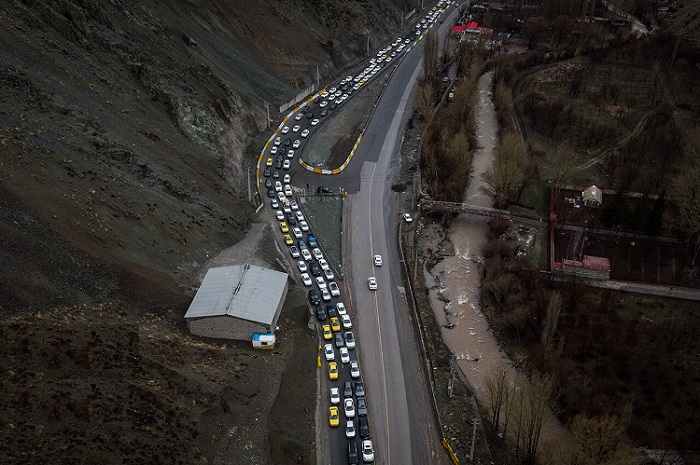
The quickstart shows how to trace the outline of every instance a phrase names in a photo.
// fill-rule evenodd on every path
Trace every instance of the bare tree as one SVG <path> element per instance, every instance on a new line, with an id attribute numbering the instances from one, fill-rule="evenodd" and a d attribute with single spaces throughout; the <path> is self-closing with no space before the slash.
<path id="1" fill-rule="evenodd" d="M 511 393 L 510 382 L 507 375 L 508 373 L 507 367 L 501 362 L 496 368 L 487 378 L 485 382 L 487 401 L 487 408 L 492 420 L 492 427 L 497 430 L 500 430 L 501 415 L 502 411 L 506 410 Z"/>
<path id="2" fill-rule="evenodd" d="M 435 104 L 435 87 L 431 80 L 423 80 L 419 85 L 418 91 L 416 94 L 416 108 L 420 119 L 424 121 L 428 119 L 434 108 Z"/>
<path id="3" fill-rule="evenodd" d="M 554 338 L 558 325 L 559 318 L 562 306 L 561 294 L 555 291 L 552 294 L 549 302 L 547 308 L 541 339 L 543 347 L 548 351 L 552 351 L 554 349 L 553 344 Z"/>
<path id="4" fill-rule="evenodd" d="M 549 153 L 548 168 L 548 176 L 554 184 L 555 192 L 555 197 L 559 199 L 561 188 L 572 179 L 573 175 L 577 170 L 576 162 L 576 158 L 572 148 L 565 143 L 561 143 L 553 151 Z"/>
<path id="5" fill-rule="evenodd" d="M 690 265 L 694 266 L 695 262 L 700 251 L 700 163 L 694 162 L 682 169 L 673 181 L 670 193 L 670 199 L 676 207 L 676 213 L 671 219 L 677 228 L 685 234 L 692 252 L 691 256 Z"/>
<path id="6" fill-rule="evenodd" d="M 624 423 L 618 417 L 606 415 L 592 418 L 582 415 L 576 415 L 569 424 L 572 441 L 571 465 L 624 465 L 633 463 L 632 451 L 626 440 Z"/>
<path id="7" fill-rule="evenodd" d="M 513 133 L 508 133 L 503 136 L 500 144 L 498 157 L 494 165 L 484 173 L 483 178 L 485 185 L 482 189 L 486 193 L 494 198 L 496 208 L 506 208 L 510 194 L 518 193 L 527 179 L 527 172 L 526 168 L 528 164 L 526 157 L 518 136 Z"/>
<path id="8" fill-rule="evenodd" d="M 437 73 L 437 69 L 439 54 L 439 44 L 437 35 L 431 31 L 423 39 L 425 43 L 423 54 L 423 74 L 424 78 L 430 80 L 434 79 Z"/>

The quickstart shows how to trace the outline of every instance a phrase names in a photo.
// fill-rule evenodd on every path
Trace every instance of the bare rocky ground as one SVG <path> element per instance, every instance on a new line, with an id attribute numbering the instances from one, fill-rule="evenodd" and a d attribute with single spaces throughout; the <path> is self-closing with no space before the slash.
<path id="1" fill-rule="evenodd" d="M 332 0 L 320 7 L 308 1 L 206 1 L 196 3 L 59 1 L 16 1 L 0 4 L 0 283 L 0 390 L 0 463 L 309 463 L 314 453 L 312 418 L 316 385 L 315 348 L 302 294 L 292 289 L 279 324 L 280 347 L 270 353 L 253 352 L 246 343 L 201 340 L 187 336 L 182 317 L 208 265 L 242 262 L 254 256 L 275 268 L 271 231 L 255 226 L 254 206 L 242 194 L 246 170 L 265 139 L 264 101 L 274 108 L 315 79 L 317 62 L 322 76 L 339 75 L 364 52 L 367 29 L 373 41 L 383 41 L 398 27 L 403 3 L 388 0 L 362 5 Z"/>

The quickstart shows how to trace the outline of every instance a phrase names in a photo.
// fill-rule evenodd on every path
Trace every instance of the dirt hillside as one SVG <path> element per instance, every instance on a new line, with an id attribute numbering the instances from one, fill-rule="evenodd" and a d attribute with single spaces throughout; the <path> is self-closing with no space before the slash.
<path id="1" fill-rule="evenodd" d="M 316 79 L 317 65 L 322 77 L 339 76 L 364 53 L 367 33 L 375 44 L 395 33 L 408 1 L 204 0 L 193 2 L 62 0 L 14 0 L 0 3 L 0 314 L 2 393 L 0 463 L 46 463 L 62 457 L 78 464 L 88 457 L 101 463 L 204 463 L 246 456 L 246 463 L 305 463 L 313 454 L 313 433 L 299 416 L 314 404 L 315 371 L 312 336 L 306 328 L 304 307 L 292 291 L 282 323 L 288 330 L 280 352 L 263 357 L 240 345 L 196 340 L 184 334 L 183 315 L 208 259 L 244 238 L 254 219 L 254 205 L 248 202 L 246 175 L 266 137 L 265 101 L 273 110 Z M 309 394 L 288 403 L 298 392 L 289 385 Z"/>

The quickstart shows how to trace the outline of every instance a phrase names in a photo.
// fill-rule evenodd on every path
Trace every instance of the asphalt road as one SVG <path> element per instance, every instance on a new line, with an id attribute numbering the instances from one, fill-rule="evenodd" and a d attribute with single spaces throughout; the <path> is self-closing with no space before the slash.
<path id="1" fill-rule="evenodd" d="M 419 42 L 404 58 L 383 70 L 393 74 L 375 108 L 363 138 L 352 161 L 342 173 L 331 176 L 320 175 L 303 170 L 294 162 L 290 171 L 295 185 L 326 185 L 336 190 L 341 187 L 348 193 L 344 242 L 344 265 L 351 293 L 343 295 L 353 322 L 357 348 L 350 354 L 359 361 L 366 392 L 371 432 L 375 450 L 375 464 L 446 464 L 450 462 L 440 443 L 441 434 L 436 424 L 425 371 L 403 288 L 397 238 L 401 212 L 394 207 L 399 195 L 391 191 L 391 182 L 399 166 L 400 139 L 404 125 L 412 110 L 413 100 L 412 90 L 421 71 L 423 43 Z M 340 403 L 340 427 L 328 427 L 329 388 L 339 386 L 342 395 L 343 382 L 350 379 L 348 367 L 341 364 L 336 348 L 336 361 L 340 367 L 339 380 L 331 381 L 328 377 L 328 364 L 321 353 L 322 363 L 321 404 L 325 422 L 316 426 L 322 431 L 318 438 L 328 438 L 328 443 L 317 445 L 322 454 L 318 463 L 324 463 L 326 456 L 332 464 L 347 464 L 347 440 L 344 433 L 345 417 Z M 443 16 L 445 24 L 437 24 L 441 36 L 447 31 L 457 9 L 451 8 Z M 366 279 L 375 275 L 380 285 L 377 291 L 369 290 Z M 300 122 L 293 119 L 285 123 L 291 128 L 298 123 L 304 129 L 311 122 L 304 117 Z M 374 253 L 384 256 L 384 266 L 375 268 L 372 260 Z M 299 136 L 291 132 L 287 136 L 293 140 Z M 359 435 L 354 440 L 360 446 Z M 267 189 L 261 188 L 264 198 Z"/>

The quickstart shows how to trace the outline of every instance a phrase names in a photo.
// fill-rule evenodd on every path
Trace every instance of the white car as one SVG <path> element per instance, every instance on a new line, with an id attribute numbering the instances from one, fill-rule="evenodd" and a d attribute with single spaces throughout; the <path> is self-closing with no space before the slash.
<path id="1" fill-rule="evenodd" d="M 333 297 L 339 297 L 341 293 L 340 290 L 339 286 L 333 281 L 328 282 L 328 287 L 330 292 Z"/>
<path id="2" fill-rule="evenodd" d="M 299 225 L 302 230 L 302 231 L 307 232 L 309 231 L 309 227 L 307 222 L 306 221 L 303 221 L 299 222 Z"/>
<path id="3" fill-rule="evenodd" d="M 276 210 L 275 213 L 276 219 L 279 221 L 284 221 L 285 217 L 284 218 L 284 213 L 280 210 Z"/>
<path id="4" fill-rule="evenodd" d="M 293 143 L 292 147 L 295 149 L 298 149 L 300 147 L 301 143 L 302 142 L 298 139 L 296 139 Z"/>
<path id="5" fill-rule="evenodd" d="M 283 165 L 284 166 L 282 166 L 284 170 L 289 170 L 291 168 L 291 164 L 290 160 L 284 160 Z"/>
<path id="6" fill-rule="evenodd" d="M 274 145 L 277 146 L 279 146 L 281 143 L 281 137 L 276 137 L 274 141 Z"/>
<path id="7" fill-rule="evenodd" d="M 291 175 L 287 173 L 287 174 L 284 175 L 283 179 L 283 183 L 288 184 L 292 183 L 291 182 Z"/>
<path id="8" fill-rule="evenodd" d="M 320 120 L 317 118 L 316 118 L 312 120 L 310 124 L 312 125 L 310 126 L 317 126 L 315 125 L 319 124 Z"/>
<path id="9" fill-rule="evenodd" d="M 312 252 L 315 259 L 318 260 L 323 259 L 323 255 L 320 249 L 318 248 L 314 248 Z"/>
<path id="10" fill-rule="evenodd" d="M 334 275 L 331 269 L 329 268 L 325 268 L 324 270 L 323 268 L 323 273 L 326 279 L 329 280 L 329 281 L 334 279 Z"/>
<path id="11" fill-rule="evenodd" d="M 275 209 L 279 208 L 279 202 L 275 199 L 271 199 L 270 203 L 272 208 Z"/>
<path id="12" fill-rule="evenodd" d="M 353 331 L 349 331 L 345 333 L 345 343 L 347 348 L 350 349 L 354 349 L 356 346 L 354 335 L 352 332 Z"/>
<path id="13" fill-rule="evenodd" d="M 299 208 L 298 203 L 295 201 L 291 201 L 290 204 L 290 208 L 294 211 L 298 210 Z"/>
<path id="14" fill-rule="evenodd" d="M 301 121 L 299 120 L 303 119 L 304 115 L 300 112 L 295 116 L 295 120 L 297 121 Z"/>
<path id="15" fill-rule="evenodd" d="M 287 151 L 287 157 L 288 159 L 292 159 L 294 157 L 295 151 L 291 149 Z M 287 159 L 286 161 L 288 161 Z"/>
<path id="16" fill-rule="evenodd" d="M 345 364 L 350 362 L 350 358 L 348 348 L 346 347 L 342 347 L 338 350 L 340 351 L 340 356 L 341 362 Z"/>
<path id="17" fill-rule="evenodd" d="M 381 255 L 374 255 L 374 265 L 377 266 L 382 266 L 383 262 L 382 257 Z"/>
<path id="18" fill-rule="evenodd" d="M 319 107 L 322 108 L 326 107 L 328 104 L 329 103 L 325 100 L 324 100 L 320 102 Z M 326 92 L 325 92 L 325 94 L 329 94 Z M 326 95 L 327 98 L 328 95 Z"/>
<path id="19" fill-rule="evenodd" d="M 356 434 L 356 429 L 353 420 L 347 420 L 346 423 L 345 434 L 347 439 L 351 439 L 355 438 Z"/>
<path id="20" fill-rule="evenodd" d="M 361 445 L 363 462 L 368 463 L 374 461 L 374 454 L 372 441 L 368 439 L 367 440 L 363 440 Z"/>
<path id="21" fill-rule="evenodd" d="M 300 131 L 301 130 L 301 126 L 299 125 L 295 125 L 292 130 L 293 133 L 296 133 Z"/>
<path id="22" fill-rule="evenodd" d="M 309 249 L 301 249 L 301 253 L 303 258 L 307 261 L 311 261 L 312 259 L 311 253 L 307 250 Z"/>
<path id="23" fill-rule="evenodd" d="M 314 283 L 313 282 L 309 274 L 307 273 L 302 273 L 301 276 L 302 281 L 304 285 L 308 287 L 312 285 Z"/>
<path id="24" fill-rule="evenodd" d="M 280 202 L 284 202 L 286 199 L 286 197 L 283 192 L 277 192 L 277 197 Z"/>
<path id="25" fill-rule="evenodd" d="M 290 130 L 288 126 L 284 126 L 281 131 L 282 134 L 287 134 L 289 131 Z"/>
<path id="26" fill-rule="evenodd" d="M 359 366 L 357 362 L 358 361 L 352 361 L 350 364 L 350 372 L 351 378 L 356 379 L 360 377 L 360 373 Z"/>
<path id="27" fill-rule="evenodd" d="M 304 129 L 301 133 L 301 137 L 304 138 L 308 137 L 310 132 L 308 129 Z"/>
<path id="28" fill-rule="evenodd" d="M 321 291 L 321 296 L 323 300 L 323 301 L 327 302 L 331 300 L 332 298 L 327 288 L 323 288 L 319 290 Z"/>
<path id="29" fill-rule="evenodd" d="M 326 98 L 328 97 L 329 93 L 328 91 L 325 91 L 320 94 L 320 97 L 325 99 Z"/>
<path id="30" fill-rule="evenodd" d="M 304 221 L 305 219 L 305 218 L 302 212 L 298 210 L 296 210 L 295 213 L 297 220 L 298 221 Z"/>
<path id="31" fill-rule="evenodd" d="M 324 279 L 323 277 L 319 276 L 320 277 L 316 277 L 316 282 L 320 290 L 321 289 L 325 289 L 327 288 L 327 284 Z"/>
<path id="32" fill-rule="evenodd" d="M 329 266 L 327 262 L 324 258 L 322 258 L 318 260 L 318 263 L 322 270 L 330 269 L 329 268 Z"/>
<path id="33" fill-rule="evenodd" d="M 288 202 L 285 197 L 283 206 L 283 210 L 285 214 L 287 214 L 291 213 L 291 209 Z"/>
<path id="34" fill-rule="evenodd" d="M 301 273 L 302 272 L 306 272 L 308 269 L 306 262 L 302 260 L 301 260 L 297 262 L 298 267 Z"/>
<path id="35" fill-rule="evenodd" d="M 300 229 L 295 227 L 295 228 L 292 229 L 293 235 L 294 235 L 296 239 L 300 239 L 303 237 L 302 233 Z"/>
<path id="36" fill-rule="evenodd" d="M 290 246 L 289 248 L 292 258 L 298 258 L 300 257 L 300 253 L 297 247 L 295 246 Z"/>
<path id="37" fill-rule="evenodd" d="M 375 277 L 372 277 L 368 278 L 368 286 L 370 290 L 377 290 L 378 286 L 377 281 Z"/>
<path id="38" fill-rule="evenodd" d="M 334 387 L 330 389 L 330 400 L 331 404 L 336 405 L 340 403 L 341 399 L 340 397 L 339 388 L 335 387 Z"/>
<path id="39" fill-rule="evenodd" d="M 352 328 L 352 323 L 350 318 L 346 313 L 345 315 L 341 315 L 341 321 L 344 329 L 348 330 Z"/>
<path id="40" fill-rule="evenodd" d="M 347 310 L 343 303 L 341 302 L 340 302 L 336 304 L 336 309 L 338 314 L 342 316 L 343 315 L 347 314 Z"/>
<path id="41" fill-rule="evenodd" d="M 278 149 L 278 147 L 277 146 L 273 146 L 271 149 L 271 154 L 274 155 L 277 153 Z"/>
<path id="42" fill-rule="evenodd" d="M 282 192 L 283 190 L 283 186 L 281 182 L 280 181 L 276 181 L 275 184 L 275 191 L 278 192 Z"/>
<path id="43" fill-rule="evenodd" d="M 335 353 L 332 344 L 325 344 L 324 349 L 325 357 L 327 361 L 333 361 L 335 358 Z"/>
<path id="44" fill-rule="evenodd" d="M 352 418 L 355 416 L 355 412 L 354 401 L 352 398 L 346 398 L 343 403 L 344 405 L 344 412 L 346 417 L 348 418 Z"/>
<path id="45" fill-rule="evenodd" d="M 293 191 L 291 185 L 287 184 L 284 187 L 284 192 L 287 197 L 291 197 L 293 195 Z"/>
<path id="46" fill-rule="evenodd" d="M 404 213 L 403 215 L 403 219 L 404 219 L 406 223 L 411 223 L 413 220 L 410 214 L 408 213 Z"/>

